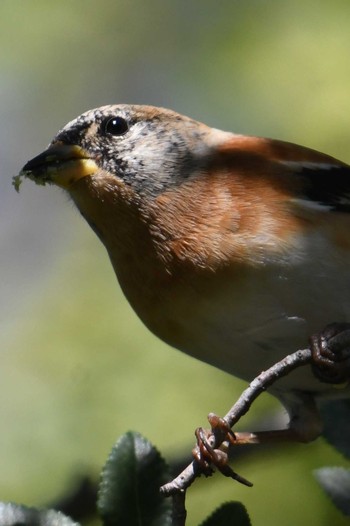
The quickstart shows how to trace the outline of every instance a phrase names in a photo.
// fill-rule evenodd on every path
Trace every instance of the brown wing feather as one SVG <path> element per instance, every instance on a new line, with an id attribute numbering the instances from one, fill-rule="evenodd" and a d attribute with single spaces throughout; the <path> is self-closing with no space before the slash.
<path id="1" fill-rule="evenodd" d="M 305 147 L 286 142 L 263 138 L 236 136 L 221 147 L 220 152 L 226 165 L 252 173 L 255 169 L 256 176 L 268 177 L 272 176 L 276 184 L 283 186 L 290 187 L 295 199 L 305 202 L 306 206 L 320 205 L 330 210 L 350 213 L 350 166 L 330 156 Z M 278 181 L 276 175 L 280 176 Z"/>

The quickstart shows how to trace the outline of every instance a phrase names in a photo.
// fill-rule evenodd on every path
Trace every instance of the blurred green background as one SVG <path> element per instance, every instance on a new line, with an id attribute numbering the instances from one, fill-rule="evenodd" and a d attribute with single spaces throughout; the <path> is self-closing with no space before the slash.
<path id="1" fill-rule="evenodd" d="M 245 384 L 166 347 L 142 326 L 122 296 L 103 248 L 60 189 L 38 187 L 26 182 L 17 196 L 10 181 L 28 159 L 41 152 L 60 127 L 87 109 L 110 103 L 145 103 L 168 107 L 219 128 L 248 134 L 275 137 L 309 146 L 350 162 L 350 2 L 346 0 L 267 1 L 257 0 L 143 0 L 84 0 L 49 2 L 42 0 L 0 0 L 0 107 L 1 291 L 0 312 L 2 331 L 0 393 L 0 499 L 41 506 L 63 491 L 76 472 L 97 474 L 117 436 L 130 429 L 139 431 L 156 444 L 168 459 L 192 448 L 194 427 L 206 424 L 206 416 L 211 410 L 224 415 Z M 312 468 L 344 462 L 320 439 L 316 443 L 252 454 L 233 467 L 256 484 L 250 490 L 221 477 L 200 481 L 191 488 L 188 499 L 189 524 L 196 524 L 221 502 L 232 498 L 246 504 L 254 525 L 344 525 L 348 523 L 331 505 L 312 476 Z M 266 395 L 241 425 L 246 428 L 266 412 L 278 410 L 278 405 Z"/>

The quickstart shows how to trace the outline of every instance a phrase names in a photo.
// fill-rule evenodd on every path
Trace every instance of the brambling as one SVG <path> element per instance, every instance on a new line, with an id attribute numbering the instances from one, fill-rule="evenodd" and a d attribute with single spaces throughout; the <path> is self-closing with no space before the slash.
<path id="1" fill-rule="evenodd" d="M 146 326 L 157 336 L 172 346 L 233 375 L 249 381 L 287 354 L 308 345 L 309 337 L 331 322 L 346 322 L 350 317 L 350 166 L 329 156 L 304 147 L 276 140 L 245 136 L 215 129 L 169 110 L 149 106 L 111 105 L 88 111 L 66 125 L 54 138 L 47 150 L 27 163 L 20 174 L 41 183 L 53 183 L 67 190 L 82 215 L 105 245 L 125 296 Z M 303 442 L 314 438 L 322 431 L 316 408 L 318 400 L 335 396 L 350 397 L 350 388 L 336 389 L 335 385 L 350 379 L 349 324 L 332 324 L 311 341 L 320 362 L 317 376 L 309 366 L 300 368 L 275 384 L 271 389 L 288 410 L 293 430 Z M 345 335 L 346 346 L 337 344 L 339 334 Z M 336 371 L 327 368 L 330 363 L 336 364 Z"/>

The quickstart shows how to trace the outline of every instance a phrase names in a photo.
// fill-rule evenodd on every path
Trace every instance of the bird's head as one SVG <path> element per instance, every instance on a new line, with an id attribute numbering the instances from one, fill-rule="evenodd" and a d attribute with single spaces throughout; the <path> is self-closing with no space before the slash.
<path id="1" fill-rule="evenodd" d="M 106 246 L 116 267 L 122 250 L 128 254 L 126 260 L 137 250 L 145 255 L 147 239 L 151 239 L 149 246 L 160 253 L 159 258 L 165 260 L 174 249 L 170 247 L 171 240 L 192 236 L 197 226 L 195 203 L 211 201 L 206 190 L 201 198 L 195 198 L 192 183 L 197 181 L 199 175 L 205 172 L 218 145 L 233 134 L 212 128 L 169 110 L 147 106 L 125 105 L 110 105 L 88 111 L 69 123 L 56 135 L 47 149 L 25 165 L 19 177 L 26 177 L 40 184 L 53 183 L 68 191 L 81 213 Z M 185 242 L 179 248 L 177 240 L 176 250 L 181 252 L 193 246 Z M 205 214 L 210 224 L 214 212 Z M 127 249 L 133 243 L 133 249 Z"/>
<path id="2" fill-rule="evenodd" d="M 40 184 L 53 183 L 64 188 L 70 192 L 74 190 L 74 185 L 83 178 L 89 177 L 97 184 L 103 180 L 110 182 L 112 177 L 121 185 L 129 188 L 139 196 L 154 197 L 166 190 L 185 181 L 205 163 L 216 140 L 211 128 L 172 111 L 148 106 L 124 105 L 111 105 L 88 111 L 69 123 L 55 136 L 48 149 L 27 163 L 21 173 Z"/>

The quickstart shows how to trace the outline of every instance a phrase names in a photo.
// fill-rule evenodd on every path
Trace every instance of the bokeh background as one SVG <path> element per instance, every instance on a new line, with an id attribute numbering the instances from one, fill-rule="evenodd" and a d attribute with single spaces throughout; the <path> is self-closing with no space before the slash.
<path id="1" fill-rule="evenodd" d="M 10 181 L 28 159 L 40 152 L 62 125 L 89 108 L 116 102 L 145 103 L 168 107 L 220 128 L 247 134 L 269 136 L 303 144 L 350 162 L 350 2 L 346 0 L 298 0 L 290 2 L 251 0 L 123 0 L 83 0 L 51 2 L 44 0 L 0 0 L 0 190 L 1 286 L 0 315 L 2 336 L 0 378 L 0 499 L 41 506 L 63 493 L 76 473 L 97 474 L 117 436 L 130 429 L 139 431 L 155 443 L 168 459 L 191 449 L 194 427 L 205 424 L 208 411 L 224 414 L 245 385 L 160 343 L 142 326 L 122 296 L 104 249 L 61 190 L 24 183 L 18 196 Z M 332 506 L 314 479 L 311 470 L 324 465 L 344 462 L 321 439 L 314 444 L 257 452 L 240 460 L 234 468 L 256 484 L 250 490 L 221 477 L 197 482 L 188 494 L 189 523 L 196 524 L 223 500 L 241 500 L 247 507 L 254 525 L 342 525 L 348 523 Z M 278 409 L 278 405 L 266 395 L 241 425 L 246 428 L 264 414 Z"/>

